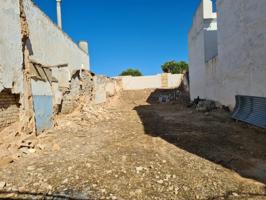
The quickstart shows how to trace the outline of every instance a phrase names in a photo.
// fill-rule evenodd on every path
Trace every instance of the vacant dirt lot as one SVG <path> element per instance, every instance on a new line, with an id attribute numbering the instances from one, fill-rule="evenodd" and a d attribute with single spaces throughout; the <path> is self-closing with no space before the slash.
<path id="1" fill-rule="evenodd" d="M 62 116 L 57 119 L 57 127 L 41 135 L 38 140 L 32 142 L 37 148 L 24 153 L 22 157 L 10 164 L 2 166 L 0 173 L 0 197 L 10 199 L 31 199 L 122 199 L 126 200 L 137 199 L 142 200 L 151 199 L 166 200 L 176 199 L 180 200 L 207 199 L 211 200 L 230 199 L 266 199 L 266 136 L 265 131 L 231 121 L 228 113 L 221 111 L 217 111 L 209 113 L 199 113 L 191 108 L 187 108 L 182 98 L 168 104 L 158 104 L 157 97 L 162 91 L 145 90 L 139 91 L 123 92 L 120 97 L 115 97 L 105 104 L 96 106 L 86 105 L 81 110 L 67 116 Z"/>

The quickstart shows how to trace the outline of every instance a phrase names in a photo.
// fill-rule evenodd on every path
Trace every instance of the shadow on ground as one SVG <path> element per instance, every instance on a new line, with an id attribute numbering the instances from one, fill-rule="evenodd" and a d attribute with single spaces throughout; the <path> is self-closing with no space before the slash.
<path id="1" fill-rule="evenodd" d="M 145 131 L 145 133 L 154 137 L 159 137 L 174 145 L 179 148 L 199 156 L 210 161 L 235 171 L 243 177 L 251 178 L 266 184 L 266 130 L 259 129 L 240 123 L 236 123 L 230 118 L 230 114 L 223 111 L 216 110 L 210 113 L 198 113 L 194 109 L 186 107 L 187 97 L 181 96 L 174 101 L 166 103 L 159 103 L 158 99 L 162 96 L 169 94 L 169 96 L 176 96 L 176 90 L 160 90 L 153 91 L 147 100 L 150 105 L 142 105 L 134 108 L 142 121 Z"/>

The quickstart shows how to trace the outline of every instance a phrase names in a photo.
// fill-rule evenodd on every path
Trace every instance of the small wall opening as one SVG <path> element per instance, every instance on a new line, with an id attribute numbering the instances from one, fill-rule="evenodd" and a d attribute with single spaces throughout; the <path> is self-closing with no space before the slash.
<path id="1" fill-rule="evenodd" d="M 1 92 L 0 93 L 0 131 L 1 131 L 6 127 L 10 126 L 13 123 L 19 121 L 19 105 L 20 107 L 19 100 L 19 95 L 13 94 L 12 95 L 11 90 L 7 89 L 6 89 Z"/>

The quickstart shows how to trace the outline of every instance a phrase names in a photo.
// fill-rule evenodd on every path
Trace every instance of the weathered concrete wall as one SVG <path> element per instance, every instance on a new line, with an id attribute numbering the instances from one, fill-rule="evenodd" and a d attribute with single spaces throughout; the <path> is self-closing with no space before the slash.
<path id="1" fill-rule="evenodd" d="M 265 77 L 266 73 L 266 55 L 266 15 L 265 11 L 266 7 L 266 1 L 256 0 L 217 0 L 217 18 L 218 34 L 216 43 L 216 36 L 211 32 L 216 30 L 216 21 L 213 19 L 210 23 L 210 18 L 205 19 L 203 13 L 205 12 L 203 4 L 208 0 L 204 0 L 197 10 L 189 36 L 189 54 L 191 99 L 197 98 L 197 96 L 218 101 L 225 105 L 233 108 L 235 104 L 235 95 L 266 96 L 266 81 Z M 209 25 L 207 28 L 207 22 Z"/>
<path id="2" fill-rule="evenodd" d="M 81 48 L 76 44 L 43 13 L 38 7 L 33 4 L 31 0 L 1 0 L 0 9 L 0 92 L 6 89 L 10 89 L 11 93 L 19 94 L 21 106 L 19 114 L 23 124 L 31 124 L 28 129 L 34 129 L 33 125 L 34 117 L 38 122 L 38 112 L 44 112 L 38 108 L 43 108 L 46 102 L 49 104 L 49 115 L 52 115 L 53 110 L 53 106 L 60 105 L 63 97 L 63 93 L 71 87 L 73 90 L 73 85 L 70 85 L 71 75 L 74 71 L 82 69 L 89 70 L 88 46 L 85 41 L 81 42 Z M 31 80 L 32 76 L 30 66 L 32 61 L 39 66 L 52 66 L 63 64 L 67 64 L 67 66 L 53 67 L 51 74 L 52 79 L 48 81 L 41 81 L 37 79 Z"/>
<path id="3" fill-rule="evenodd" d="M 176 88 L 180 86 L 183 79 L 183 76 L 185 75 L 181 74 L 168 74 L 168 88 Z"/>
<path id="4" fill-rule="evenodd" d="M 16 95 L 12 94 L 10 90 L 6 90 L 6 89 L 0 92 L 0 131 L 4 128 L 15 122 L 19 120 L 19 95 Z"/>
<path id="5" fill-rule="evenodd" d="M 141 76 L 137 77 L 129 76 L 125 76 L 117 77 L 117 79 L 121 79 L 122 83 L 122 86 L 123 90 L 140 90 L 145 89 L 164 88 L 174 88 L 179 87 L 182 81 L 183 75 L 181 74 L 156 74 L 158 75 L 148 76 Z M 166 80 L 166 84 L 165 82 Z"/>
<path id="6" fill-rule="evenodd" d="M 23 85 L 22 64 L 23 60 L 22 51 L 21 32 L 20 17 L 19 0 L 1 0 L 0 7 L 0 67 L 0 92 L 5 88 L 12 89 L 12 93 L 19 93 L 23 91 Z"/>
<path id="7" fill-rule="evenodd" d="M 30 32 L 30 40 L 32 48 L 32 53 L 31 58 L 45 66 L 49 66 L 61 64 L 68 64 L 68 68 L 69 74 L 78 69 L 89 69 L 89 61 L 88 54 L 84 51 L 76 44 L 60 29 L 36 6 L 29 0 L 24 0 L 24 6 L 28 24 Z M 70 76 L 66 76 L 64 80 L 56 68 L 52 74 L 59 80 L 59 85 L 66 84 L 67 77 L 70 82 Z M 64 75 L 67 73 L 66 71 Z"/>
<path id="8" fill-rule="evenodd" d="M 95 75 L 97 76 L 94 76 L 94 85 L 95 97 L 94 102 L 95 104 L 99 104 L 103 103 L 107 101 L 109 97 L 112 97 L 119 93 L 122 88 L 121 83 L 122 85 L 121 80 L 107 77 L 99 75 Z"/>
<path id="9" fill-rule="evenodd" d="M 217 55 L 217 33 L 216 12 L 214 14 L 211 0 L 202 0 L 197 10 L 193 19 L 193 23 L 191 29 L 189 33 L 189 65 L 190 87 L 190 95 L 192 100 L 198 97 L 202 98 L 206 98 L 208 95 L 206 91 L 209 80 L 207 80 L 209 76 L 209 69 L 206 69 L 206 62 Z"/>
<path id="10" fill-rule="evenodd" d="M 125 76 L 121 77 L 122 81 L 122 86 L 124 90 L 138 90 L 152 88 L 161 88 L 161 76 L 159 73 L 158 75 L 150 76 L 138 76 L 140 77 Z"/>
<path id="11" fill-rule="evenodd" d="M 98 104 L 106 102 L 107 98 L 106 87 L 107 77 L 97 75 L 97 76 L 94 77 L 95 94 L 95 103 Z"/>
<path id="12" fill-rule="evenodd" d="M 217 72 L 218 62 L 218 58 L 217 56 L 207 62 L 206 63 L 206 69 L 205 73 L 206 80 L 206 84 L 205 88 L 206 94 L 205 98 L 207 99 L 211 99 L 217 101 L 219 101 L 220 95 L 220 88 L 219 75 Z"/>
<path id="13" fill-rule="evenodd" d="M 62 101 L 60 113 L 67 114 L 72 112 L 80 105 L 81 101 L 84 103 L 93 103 L 94 99 L 94 81 L 92 73 L 86 70 L 77 70 L 72 76 L 70 86 L 70 88 L 66 91 L 64 93 Z M 104 94 L 106 93 L 105 91 Z"/>
<path id="14" fill-rule="evenodd" d="M 266 1 L 262 0 L 220 0 L 217 1 L 218 21 L 218 29 L 219 27 L 218 40 L 219 64 L 218 68 L 219 78 L 221 82 L 220 86 L 221 90 L 221 94 L 219 98 L 222 103 L 227 105 L 234 106 L 235 102 L 235 95 L 239 94 L 241 95 L 266 96 L 266 78 L 265 80 L 266 72 L 266 11 Z"/>

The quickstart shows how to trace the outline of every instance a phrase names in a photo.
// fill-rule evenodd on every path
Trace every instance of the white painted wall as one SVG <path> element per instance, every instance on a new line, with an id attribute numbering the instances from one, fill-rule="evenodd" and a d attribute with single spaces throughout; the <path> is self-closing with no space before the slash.
<path id="1" fill-rule="evenodd" d="M 266 35 L 266 1 L 262 0 L 217 0 L 217 17 L 218 35 L 217 37 L 218 51 L 213 46 L 215 39 L 205 31 L 211 30 L 215 30 L 215 22 L 213 19 L 208 28 L 205 23 L 210 21 L 204 17 L 203 3 L 210 0 L 203 0 L 197 11 L 193 21 L 193 25 L 189 34 L 189 56 L 190 78 L 190 85 L 191 99 L 197 98 L 197 96 L 218 101 L 225 105 L 233 108 L 235 104 L 235 95 L 246 95 L 266 97 Z M 215 55 L 215 50 L 219 54 L 211 60 L 211 54 Z"/>
<path id="2" fill-rule="evenodd" d="M 206 67 L 206 61 L 216 56 L 217 54 L 217 32 L 216 13 L 213 13 L 212 2 L 211 0 L 202 0 L 197 10 L 193 19 L 193 23 L 191 28 L 189 32 L 189 65 L 190 87 L 190 94 L 192 100 L 198 97 L 203 98 L 208 97 L 206 89 L 208 83 L 207 78 L 208 73 Z"/>
<path id="3" fill-rule="evenodd" d="M 129 76 L 124 76 L 116 77 L 117 79 L 121 79 L 122 83 L 122 86 L 123 90 L 134 90 L 151 89 L 162 88 L 162 74 L 156 74 L 158 75 L 148 76 L 141 76 L 137 77 Z M 175 88 L 179 87 L 181 83 L 183 78 L 183 74 L 167 74 L 168 76 L 168 88 Z"/>
<path id="4" fill-rule="evenodd" d="M 262 0 L 221 0 L 217 2 L 218 16 L 218 25 L 219 31 L 218 38 L 219 66 L 218 66 L 220 77 L 222 81 L 220 86 L 222 89 L 220 99 L 222 103 L 233 107 L 235 102 L 235 94 L 245 95 L 260 96 L 266 97 L 266 41 L 266 1 Z"/>
<path id="5" fill-rule="evenodd" d="M 140 77 L 124 76 L 120 77 L 122 80 L 122 88 L 125 90 L 137 90 L 153 88 L 160 88 L 161 86 L 161 76 L 159 73 L 158 75 L 150 76 L 138 76 Z"/>
<path id="6" fill-rule="evenodd" d="M 168 88 L 176 88 L 180 86 L 182 82 L 183 78 L 184 75 L 182 74 L 168 74 Z"/>
<path id="7" fill-rule="evenodd" d="M 21 32 L 20 19 L 19 0 L 1 0 L 0 7 L 0 92 L 5 88 L 13 89 L 12 90 L 13 93 L 19 93 L 23 91 L 23 85 L 22 64 L 23 60 L 22 53 Z"/>
<path id="8" fill-rule="evenodd" d="M 31 55 L 31 58 L 44 65 L 56 65 L 60 64 L 67 63 L 68 65 L 69 74 L 72 74 L 73 71 L 78 69 L 85 68 L 89 69 L 89 58 L 86 52 L 82 50 L 60 29 L 54 24 L 52 22 L 38 7 L 33 4 L 31 0 L 24 0 L 24 6 L 28 24 L 29 25 L 31 46 L 32 44 L 33 55 Z M 53 74 L 57 79 L 57 76 L 60 82 L 61 78 L 57 71 L 54 71 Z M 70 76 L 66 77 L 70 80 Z"/>

